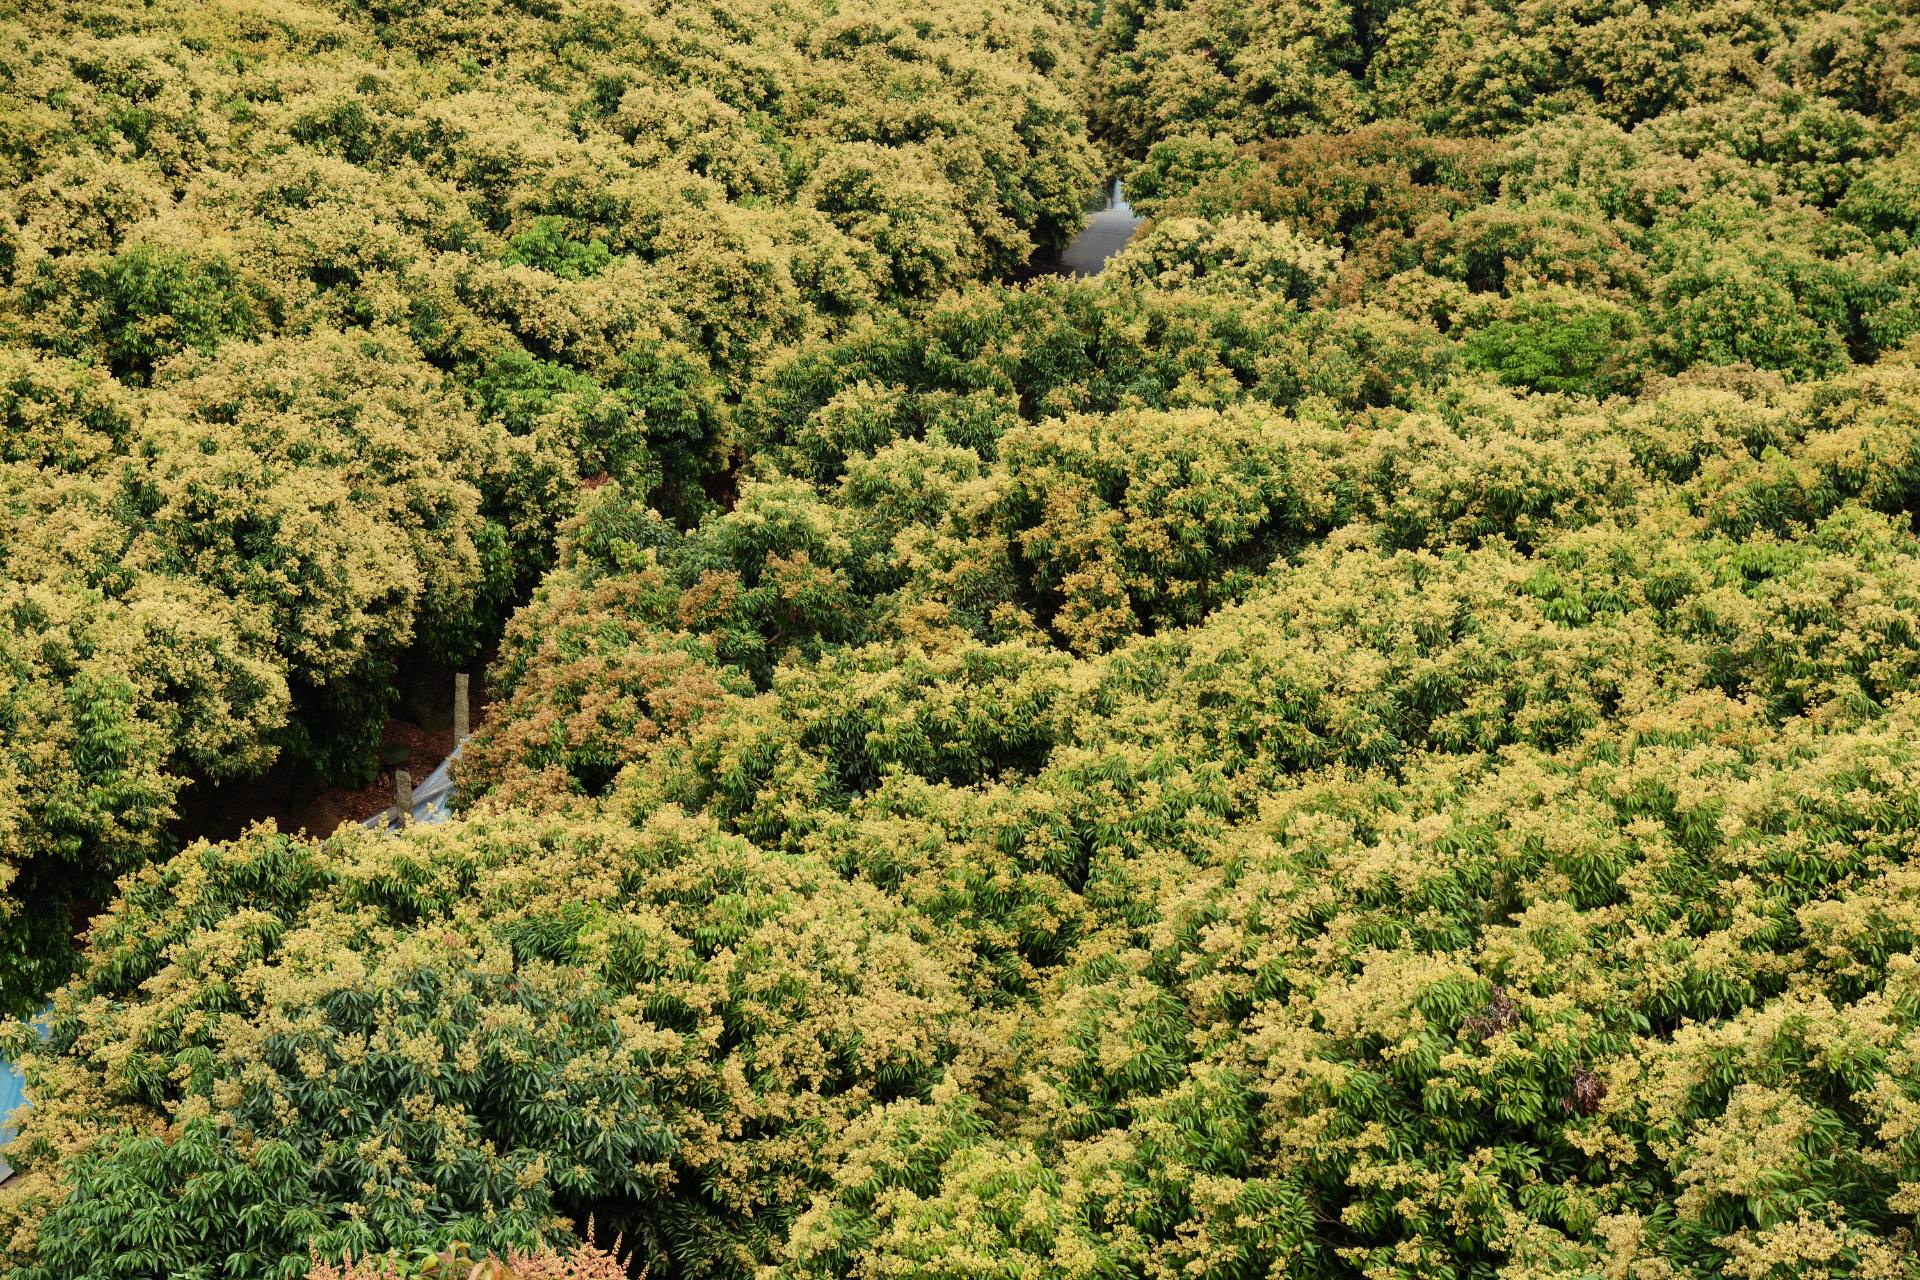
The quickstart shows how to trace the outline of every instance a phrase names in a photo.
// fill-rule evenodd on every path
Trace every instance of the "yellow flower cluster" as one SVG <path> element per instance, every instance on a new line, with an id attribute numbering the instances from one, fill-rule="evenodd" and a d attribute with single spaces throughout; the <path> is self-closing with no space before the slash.
<path id="1" fill-rule="evenodd" d="M 35 1098 L 0 1196 L 0 1270 L 28 1279 L 277 1276 L 447 1251 L 565 1250 L 590 1219 L 675 1280 L 1706 1280 L 1920 1280 L 1920 231 L 1913 15 L 1878 0 L 1325 4 L 1209 0 L 956 4 L 340 2 L 308 9 L 223 5 L 200 32 L 166 4 L 29 18 L 8 62 L 10 204 L 0 499 L 0 842 L 17 899 L 103 852 L 129 871 L 34 1038 L 8 1031 Z M 376 708 L 383 660 L 492 640 L 483 619 L 512 605 L 448 824 L 315 840 L 266 828 L 148 862 L 179 777 L 223 759 L 255 767 L 321 714 Z M 1084 107 L 1152 221 L 1100 279 L 999 282 L 1071 227 L 1091 173 Z"/>

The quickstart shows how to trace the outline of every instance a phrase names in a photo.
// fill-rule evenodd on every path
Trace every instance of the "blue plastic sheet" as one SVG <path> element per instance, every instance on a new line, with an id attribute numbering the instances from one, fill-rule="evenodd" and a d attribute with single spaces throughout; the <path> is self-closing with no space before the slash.
<path id="1" fill-rule="evenodd" d="M 451 815 L 450 805 L 453 794 L 452 765 L 461 753 L 457 745 L 452 754 L 413 790 L 413 821 L 421 823 L 445 822 Z M 13 1111 L 26 1105 L 22 1078 L 11 1063 L 0 1057 L 0 1148 L 13 1139 L 16 1131 L 7 1121 Z M 366 821 L 364 825 L 374 828 L 392 827 L 391 810 Z M 0 1181 L 4 1181 L 13 1172 L 4 1160 L 0 1158 Z M 44 1023 L 38 1023 L 41 1036 L 47 1035 Z"/>
<path id="2" fill-rule="evenodd" d="M 12 1063 L 0 1056 L 0 1148 L 17 1136 L 14 1126 L 9 1122 L 13 1112 L 26 1105 L 23 1079 Z M 0 1182 L 11 1175 L 12 1170 L 4 1159 L 0 1157 Z M 47 1033 L 44 1021 L 36 1020 L 36 1025 L 43 1039 Z"/>

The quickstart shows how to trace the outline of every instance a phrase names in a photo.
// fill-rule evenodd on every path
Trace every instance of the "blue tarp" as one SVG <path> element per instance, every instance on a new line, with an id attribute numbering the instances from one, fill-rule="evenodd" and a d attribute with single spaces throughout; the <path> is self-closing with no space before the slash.
<path id="1" fill-rule="evenodd" d="M 453 795 L 452 764 L 460 755 L 460 747 L 456 746 L 452 754 L 413 790 L 413 821 L 423 823 L 443 823 L 451 816 L 450 803 Z M 22 1078 L 10 1062 L 0 1057 L 0 1147 L 15 1137 L 15 1130 L 5 1122 L 14 1110 L 25 1105 Z M 375 828 L 391 827 L 392 813 L 391 809 L 368 820 L 363 825 Z M 0 1158 L 0 1181 L 11 1175 L 11 1168 Z M 40 1029 L 43 1038 L 47 1030 L 42 1022 Z"/>
<path id="2" fill-rule="evenodd" d="M 443 823 L 451 816 L 450 803 L 453 795 L 452 764 L 460 755 L 460 746 L 456 746 L 452 754 L 413 790 L 413 821 L 423 823 Z M 0 1148 L 15 1136 L 15 1129 L 6 1121 L 14 1110 L 25 1105 L 22 1077 L 9 1061 L 0 1056 Z M 392 813 L 391 809 L 368 820 L 363 825 L 375 828 L 391 827 Z M 0 1181 L 11 1175 L 11 1168 L 0 1158 Z M 43 1037 L 47 1034 L 44 1022 L 38 1026 Z"/>
<path id="3" fill-rule="evenodd" d="M 11 1141 L 17 1132 L 8 1121 L 13 1111 L 26 1105 L 23 1079 L 12 1063 L 0 1056 L 0 1147 Z M 0 1159 L 0 1181 L 11 1175 L 11 1169 L 4 1159 Z M 48 1033 L 43 1019 L 35 1023 L 43 1038 Z"/>

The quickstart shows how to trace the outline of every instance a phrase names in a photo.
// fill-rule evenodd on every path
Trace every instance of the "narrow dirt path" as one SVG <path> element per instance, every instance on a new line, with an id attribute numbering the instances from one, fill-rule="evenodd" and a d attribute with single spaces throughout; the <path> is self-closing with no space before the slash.
<path id="1" fill-rule="evenodd" d="M 417 788 L 446 760 L 456 746 L 451 719 L 451 688 L 446 689 L 446 711 L 429 716 L 400 703 L 384 727 L 380 747 L 380 767 L 372 782 L 361 788 L 321 784 L 280 765 L 259 776 L 214 786 L 201 781 L 183 790 L 178 802 L 179 814 L 171 830 L 182 846 L 197 838 L 220 840 L 235 838 L 256 821 L 272 818 L 282 831 L 303 831 L 315 837 L 326 837 L 342 824 L 364 822 L 394 804 L 394 770 L 406 768 Z M 471 728 L 478 729 L 488 712 L 482 678 L 474 677 L 470 704 Z"/>

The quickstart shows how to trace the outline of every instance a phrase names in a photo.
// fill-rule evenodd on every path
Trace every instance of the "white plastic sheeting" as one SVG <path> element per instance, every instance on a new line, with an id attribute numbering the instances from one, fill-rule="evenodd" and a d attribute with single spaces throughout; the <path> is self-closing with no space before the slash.
<path id="1" fill-rule="evenodd" d="M 461 746 L 456 746 L 452 754 L 421 782 L 412 791 L 412 820 L 417 823 L 440 823 L 451 817 L 451 803 L 453 795 L 452 764 L 461 755 Z M 392 827 L 394 811 L 390 808 L 366 820 L 363 825 L 376 829 Z"/>

